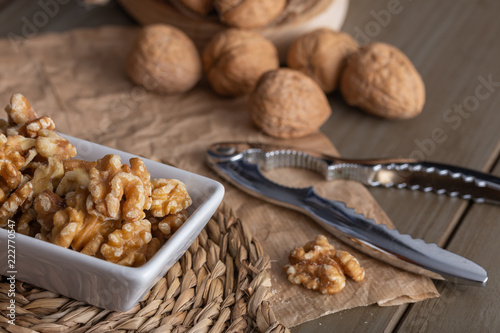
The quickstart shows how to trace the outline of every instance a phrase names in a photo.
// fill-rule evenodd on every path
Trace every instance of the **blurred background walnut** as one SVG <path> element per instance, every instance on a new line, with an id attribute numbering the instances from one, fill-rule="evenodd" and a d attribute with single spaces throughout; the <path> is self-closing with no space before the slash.
<path id="1" fill-rule="evenodd" d="M 192 11 L 200 15 L 205 16 L 209 13 L 214 9 L 214 5 L 212 0 L 177 0 L 181 3 L 186 7 Z"/>
<path id="2" fill-rule="evenodd" d="M 216 93 L 225 96 L 238 96 L 247 94 L 251 92 L 261 75 L 268 71 L 279 67 L 278 52 L 272 43 L 257 33 L 248 31 L 233 29 L 229 29 L 215 36 L 208 44 L 205 48 L 202 55 L 203 67 L 210 84 Z"/>
<path id="3" fill-rule="evenodd" d="M 383 43 L 372 43 L 363 47 L 356 53 L 351 56 L 341 78 L 341 91 L 344 98 L 349 105 L 360 107 L 367 112 L 381 117 L 399 119 L 416 117 L 422 110 L 425 102 L 425 87 L 421 77 L 409 59 L 398 49 L 393 46 Z"/>
<path id="4" fill-rule="evenodd" d="M 253 122 L 266 133 L 272 136 L 280 138 L 295 138 L 305 136 L 318 130 L 331 114 L 331 108 L 323 91 L 312 79 L 296 70 L 282 68 L 264 74 L 259 81 L 249 100 L 249 109 Z"/>
<path id="5" fill-rule="evenodd" d="M 15 214 L 23 211 L 22 207 L 25 203 L 30 201 L 33 197 L 33 186 L 31 182 L 26 182 L 18 187 L 7 199 L 0 208 L 0 227 L 4 227 L 8 224 L 8 219 L 12 218 Z"/>
<path id="6" fill-rule="evenodd" d="M 145 89 L 162 93 L 170 94 L 186 92 L 195 86 L 201 78 L 201 62 L 199 54 L 193 42 L 180 30 L 172 26 L 161 24 L 145 26 L 139 34 L 127 61 L 127 74 L 133 82 L 144 87 Z"/>
<path id="7" fill-rule="evenodd" d="M 287 63 L 290 68 L 298 70 L 312 78 L 327 93 L 334 91 L 337 87 L 340 79 L 340 76 L 346 64 L 347 58 L 358 49 L 357 44 L 351 36 L 347 34 L 334 31 L 326 28 L 322 28 L 305 34 L 294 41 L 290 47 L 287 59 Z"/>
<path id="8" fill-rule="evenodd" d="M 287 1 L 283 0 L 215 0 L 214 2 L 219 14 L 221 21 L 229 26 L 248 29 L 263 27 L 272 22 L 284 9 Z"/>

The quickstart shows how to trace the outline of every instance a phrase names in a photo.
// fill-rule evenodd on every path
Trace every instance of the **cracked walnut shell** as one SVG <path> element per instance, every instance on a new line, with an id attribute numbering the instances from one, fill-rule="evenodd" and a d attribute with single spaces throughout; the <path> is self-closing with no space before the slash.
<path id="1" fill-rule="evenodd" d="M 196 85 L 200 79 L 202 74 L 200 56 L 194 44 L 184 32 L 172 26 L 161 24 L 157 24 L 144 27 L 139 34 L 127 61 L 126 69 L 128 75 L 133 82 L 144 87 L 145 89 L 157 92 L 169 94 L 179 93 L 188 91 Z"/>
<path id="2" fill-rule="evenodd" d="M 267 72 L 260 79 L 249 99 L 249 110 L 253 123 L 267 134 L 279 138 L 296 138 L 305 136 L 318 130 L 331 114 L 331 109 L 325 94 L 317 84 L 311 78 L 296 70 L 284 68 Z"/>
<path id="3" fill-rule="evenodd" d="M 279 65 L 278 52 L 273 44 L 259 34 L 254 32 L 235 29 L 228 29 L 216 35 L 205 47 L 202 54 L 203 68 L 211 86 L 216 93 L 225 96 L 239 96 L 248 94 L 252 91 L 262 74 L 270 70 L 277 69 Z"/>
<path id="4" fill-rule="evenodd" d="M 344 98 L 349 105 L 359 107 L 367 112 L 381 117 L 397 119 L 402 119 L 415 117 L 422 111 L 425 101 L 425 88 L 421 77 L 409 59 L 398 49 L 390 45 L 382 43 L 372 43 L 363 47 L 351 56 L 341 78 L 341 91 Z"/>
<path id="5" fill-rule="evenodd" d="M 252 29 L 266 26 L 274 20 L 284 9 L 287 2 L 286 0 L 215 0 L 214 3 L 218 11 L 221 21 L 229 26 L 246 29 Z"/>
<path id="6" fill-rule="evenodd" d="M 296 39 L 291 45 L 288 52 L 287 63 L 290 68 L 298 70 L 312 78 L 327 93 L 334 91 L 338 86 L 342 72 L 346 65 L 346 61 L 351 54 L 357 51 L 358 47 L 356 42 L 350 35 L 325 28 L 321 28 L 305 34 Z"/>

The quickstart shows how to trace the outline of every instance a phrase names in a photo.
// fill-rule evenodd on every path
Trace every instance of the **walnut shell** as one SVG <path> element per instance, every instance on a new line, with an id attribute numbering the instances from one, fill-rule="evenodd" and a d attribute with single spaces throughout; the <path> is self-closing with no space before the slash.
<path id="1" fill-rule="evenodd" d="M 285 7 L 287 0 L 215 0 L 214 3 L 218 11 L 221 21 L 229 26 L 246 29 L 251 29 L 265 26 L 272 22 L 283 10 Z"/>
<path id="2" fill-rule="evenodd" d="M 292 69 L 283 68 L 265 73 L 261 78 L 249 99 L 249 109 L 251 118 L 256 125 L 266 133 L 272 136 L 280 138 L 295 138 L 305 136 L 318 130 L 331 114 L 331 109 L 325 94 L 317 84 L 312 79 L 300 72 Z"/>
<path id="3" fill-rule="evenodd" d="M 350 105 L 359 107 L 367 112 L 381 117 L 399 119 L 410 118 L 416 116 L 422 111 L 425 101 L 425 88 L 421 77 L 409 59 L 398 49 L 390 45 L 382 43 L 372 43 L 363 47 L 356 53 L 351 56 L 341 78 L 341 92 L 346 101 Z"/>
<path id="4" fill-rule="evenodd" d="M 338 32 L 325 28 L 321 28 L 302 35 L 292 43 L 288 52 L 287 63 L 289 67 L 300 71 L 309 76 L 318 83 L 323 90 L 328 93 L 334 91 L 337 87 L 339 83 L 341 74 L 345 67 L 347 58 L 358 49 L 357 43 L 350 35 Z"/>
<path id="5" fill-rule="evenodd" d="M 139 34 L 127 61 L 127 74 L 134 83 L 141 85 L 148 90 L 169 94 L 185 92 L 189 90 L 196 85 L 201 78 L 202 72 L 200 55 L 193 42 L 181 31 L 174 27 L 162 24 L 157 24 L 144 27 Z"/>
<path id="6" fill-rule="evenodd" d="M 254 32 L 234 29 L 228 29 L 215 36 L 207 45 L 203 51 L 202 57 L 203 67 L 210 84 L 216 93 L 225 96 L 238 96 L 247 94 L 252 91 L 261 75 L 268 71 L 279 67 L 278 53 L 274 45 L 259 34 Z"/>
<path id="7" fill-rule="evenodd" d="M 184 6 L 188 8 L 192 11 L 200 15 L 205 16 L 214 9 L 213 1 L 211 0 L 179 0 Z"/>

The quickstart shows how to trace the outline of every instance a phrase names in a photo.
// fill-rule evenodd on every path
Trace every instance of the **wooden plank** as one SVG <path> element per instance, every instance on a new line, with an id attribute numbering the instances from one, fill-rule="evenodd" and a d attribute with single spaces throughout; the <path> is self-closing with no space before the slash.
<path id="1" fill-rule="evenodd" d="M 405 121 L 390 121 L 374 118 L 345 105 L 338 93 L 331 96 L 333 115 L 323 129 L 342 154 L 347 157 L 418 156 L 431 160 L 485 170 L 489 168 L 498 154 L 500 138 L 498 131 L 500 120 L 496 109 L 500 101 L 500 92 L 497 86 L 488 98 L 480 102 L 476 110 L 457 117 L 451 123 L 451 109 L 454 105 L 470 101 L 480 83 L 480 77 L 487 78 L 490 73 L 494 81 L 500 81 L 500 69 L 496 64 L 500 54 L 500 45 L 493 42 L 500 25 L 494 14 L 500 9 L 500 2 L 486 1 L 481 4 L 463 1 L 424 1 L 414 2 L 400 1 L 403 9 L 399 14 L 391 16 L 390 24 L 380 28 L 379 34 L 369 39 L 391 43 L 402 49 L 415 64 L 426 84 L 427 101 L 423 114 L 414 119 Z M 467 203 L 459 200 L 427 194 L 397 190 L 373 189 L 372 194 L 400 230 L 429 241 L 444 244 L 463 212 Z M 358 331 L 365 327 L 375 331 L 391 330 L 392 325 L 401 314 L 397 307 L 386 308 L 368 307 L 363 309 L 354 309 L 299 326 L 293 332 L 325 332 L 332 328 L 344 332 Z M 351 7 L 343 30 L 356 36 L 356 32 L 365 31 L 377 21 L 371 13 L 387 9 L 388 1 L 351 1 Z M 437 128 L 443 129 L 447 137 L 444 141 L 431 143 L 432 131 Z M 401 333 L 413 325 L 408 321 Z M 426 302 L 419 306 L 427 309 Z M 447 320 L 454 321 L 451 315 Z M 447 331 L 436 329 L 428 331 Z"/>
<path id="2" fill-rule="evenodd" d="M 496 65 L 500 52 L 500 45 L 491 43 L 500 26 L 493 13 L 500 8 L 500 2 L 488 1 L 485 6 L 474 5 L 470 2 L 432 1 L 401 2 L 404 6 L 400 14 L 393 15 L 388 26 L 380 29 L 380 34 L 372 39 L 389 42 L 399 47 L 411 58 L 422 75 L 427 87 L 427 101 L 423 114 L 414 119 L 405 121 L 388 121 L 372 117 L 345 105 L 337 94 L 331 97 L 334 113 L 323 129 L 343 156 L 363 158 L 388 156 L 417 157 L 484 170 L 488 169 L 499 151 L 500 134 L 497 130 L 500 124 L 496 109 L 500 99 L 500 87 L 494 87 L 488 99 L 480 102 L 477 111 L 464 114 L 467 118 L 455 114 L 452 122 L 449 109 L 456 103 L 474 100 L 476 89 L 481 86 L 482 78 L 492 77 L 494 82 L 500 82 L 500 68 Z M 448 200 L 431 194 L 407 193 L 397 190 L 378 189 L 371 192 L 401 231 L 413 233 L 430 241 L 443 241 L 443 235 L 449 234 L 451 222 L 456 220 L 466 206 L 459 200 Z M 367 31 L 370 24 L 376 21 L 369 12 L 387 10 L 387 1 L 379 1 L 371 6 L 366 3 L 352 2 L 344 29 L 355 35 L 360 29 Z M 442 143 L 432 139 L 432 132 L 436 129 L 442 129 L 447 137 Z M 490 29 L 482 29 L 485 22 L 489 22 Z"/>
<path id="3" fill-rule="evenodd" d="M 475 204 L 461 224 L 447 248 L 476 262 L 485 268 L 489 276 L 488 286 L 484 287 L 464 286 L 440 283 L 439 288 L 442 294 L 440 298 L 426 301 L 419 304 L 415 304 L 397 329 L 398 332 L 500 332 L 500 319 L 498 315 L 500 307 L 499 295 L 500 285 L 500 266 L 498 262 L 498 253 L 500 253 L 500 243 L 498 239 L 500 232 L 499 218 L 500 214 L 500 206 Z M 496 167 L 495 174 L 500 177 L 500 165 Z"/>

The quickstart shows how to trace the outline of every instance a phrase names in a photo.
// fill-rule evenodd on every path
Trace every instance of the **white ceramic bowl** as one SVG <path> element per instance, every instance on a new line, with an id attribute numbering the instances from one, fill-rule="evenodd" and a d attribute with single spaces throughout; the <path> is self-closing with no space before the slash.
<path id="1" fill-rule="evenodd" d="M 184 253 L 200 233 L 219 205 L 224 195 L 224 187 L 216 181 L 150 160 L 142 159 L 153 178 L 175 178 L 184 182 L 193 201 L 192 206 L 188 209 L 189 217 L 185 223 L 147 263 L 140 267 L 125 267 L 96 258 L 21 234 L 15 234 L 15 278 L 63 295 L 100 307 L 117 311 L 127 311 L 137 303 Z M 107 154 L 118 154 L 124 163 L 128 163 L 129 159 L 137 156 L 79 139 L 65 136 L 78 149 L 77 159 L 96 160 Z M 8 231 L 0 228 L 0 274 L 10 277 L 12 270 L 8 268 L 8 245 Z"/>

